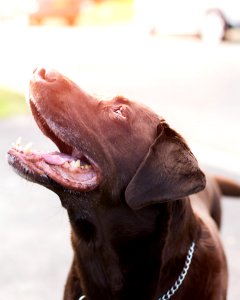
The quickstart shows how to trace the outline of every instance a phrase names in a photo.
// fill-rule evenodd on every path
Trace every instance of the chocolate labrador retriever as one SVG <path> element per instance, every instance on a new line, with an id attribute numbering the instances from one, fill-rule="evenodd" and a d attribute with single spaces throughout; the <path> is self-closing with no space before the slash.
<path id="1" fill-rule="evenodd" d="M 29 101 L 33 116 L 42 132 L 56 144 L 60 152 L 43 153 L 22 147 L 19 142 L 9 151 L 9 162 L 17 172 L 28 180 L 38 183 L 50 189 L 59 195 L 63 207 L 67 209 L 72 229 L 73 261 L 65 287 L 64 300 L 76 300 L 80 299 L 93 300 L 166 300 L 171 298 L 175 300 L 225 300 L 227 292 L 227 268 L 225 256 L 218 232 L 221 220 L 219 199 L 222 191 L 229 195 L 240 196 L 240 185 L 220 178 L 206 179 L 197 162 L 183 138 L 167 124 L 164 120 L 147 108 L 122 97 L 117 97 L 109 101 L 100 101 L 86 93 L 70 80 L 55 71 L 39 68 L 34 71 L 30 84 L 30 97 Z"/>

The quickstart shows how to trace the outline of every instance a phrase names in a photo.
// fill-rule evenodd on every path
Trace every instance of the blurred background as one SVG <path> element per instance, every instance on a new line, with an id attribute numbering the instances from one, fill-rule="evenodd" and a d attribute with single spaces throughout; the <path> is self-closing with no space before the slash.
<path id="1" fill-rule="evenodd" d="M 58 199 L 53 193 L 41 187 L 25 181 L 15 174 L 6 163 L 6 153 L 18 136 L 22 136 L 24 143 L 33 142 L 36 148 L 49 151 L 56 147 L 44 138 L 34 123 L 24 100 L 24 95 L 34 66 L 53 67 L 73 79 L 84 89 L 100 96 L 110 97 L 119 94 L 148 105 L 166 119 L 168 123 L 185 137 L 203 168 L 210 172 L 228 176 L 240 182 L 240 2 L 236 0 L 147 0 L 20 0 L 0 0 L 0 136 L 1 140 L 0 153 L 0 267 L 0 300 L 25 299 L 23 300 L 61 299 L 64 285 L 71 259 L 70 232 L 67 216 Z M 223 198 L 223 221 L 222 236 L 229 263 L 230 277 L 229 300 L 240 300 L 239 280 L 240 276 L 240 199 Z"/>

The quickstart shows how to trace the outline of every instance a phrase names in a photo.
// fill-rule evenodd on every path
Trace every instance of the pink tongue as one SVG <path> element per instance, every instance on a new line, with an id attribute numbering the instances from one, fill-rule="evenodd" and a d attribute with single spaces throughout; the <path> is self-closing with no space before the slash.
<path id="1" fill-rule="evenodd" d="M 66 162 L 73 161 L 74 159 L 73 157 L 66 154 L 65 154 L 58 152 L 54 152 L 52 153 L 42 154 L 42 158 L 49 164 L 56 165 L 62 165 Z"/>

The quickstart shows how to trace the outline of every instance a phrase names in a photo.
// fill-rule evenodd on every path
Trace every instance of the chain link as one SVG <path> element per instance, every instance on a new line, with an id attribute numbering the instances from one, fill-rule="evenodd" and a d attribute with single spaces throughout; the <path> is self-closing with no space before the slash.
<path id="1" fill-rule="evenodd" d="M 174 284 L 162 297 L 158 298 L 158 300 L 169 300 L 176 292 L 182 284 L 188 272 L 193 256 L 195 249 L 195 242 L 192 242 L 192 243 L 188 251 L 188 252 L 183 269 L 180 275 Z M 86 296 L 84 295 L 80 297 L 79 300 L 83 300 L 86 299 Z"/>
<path id="2" fill-rule="evenodd" d="M 176 292 L 179 288 L 183 282 L 187 274 L 191 263 L 195 248 L 195 242 L 192 242 L 192 244 L 189 249 L 188 254 L 186 258 L 183 270 L 178 278 L 174 284 L 162 297 L 158 298 L 158 300 L 167 300 L 171 298 Z"/>

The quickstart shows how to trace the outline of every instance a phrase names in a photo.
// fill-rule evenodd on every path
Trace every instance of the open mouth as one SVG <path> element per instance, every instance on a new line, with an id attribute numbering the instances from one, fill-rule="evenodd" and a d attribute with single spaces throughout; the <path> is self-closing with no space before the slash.
<path id="1" fill-rule="evenodd" d="M 32 145 L 29 143 L 23 147 L 19 138 L 8 152 L 8 158 L 9 164 L 13 166 L 20 175 L 31 181 L 38 182 L 47 185 L 51 185 L 52 180 L 63 187 L 69 189 L 80 191 L 89 191 L 94 189 L 100 184 L 100 170 L 96 163 L 90 158 L 79 150 L 64 142 L 59 136 L 56 127 L 54 131 L 51 129 L 32 101 L 30 101 L 30 104 L 33 115 L 41 131 L 56 144 L 60 151 L 45 153 L 36 150 L 32 150 Z"/>

